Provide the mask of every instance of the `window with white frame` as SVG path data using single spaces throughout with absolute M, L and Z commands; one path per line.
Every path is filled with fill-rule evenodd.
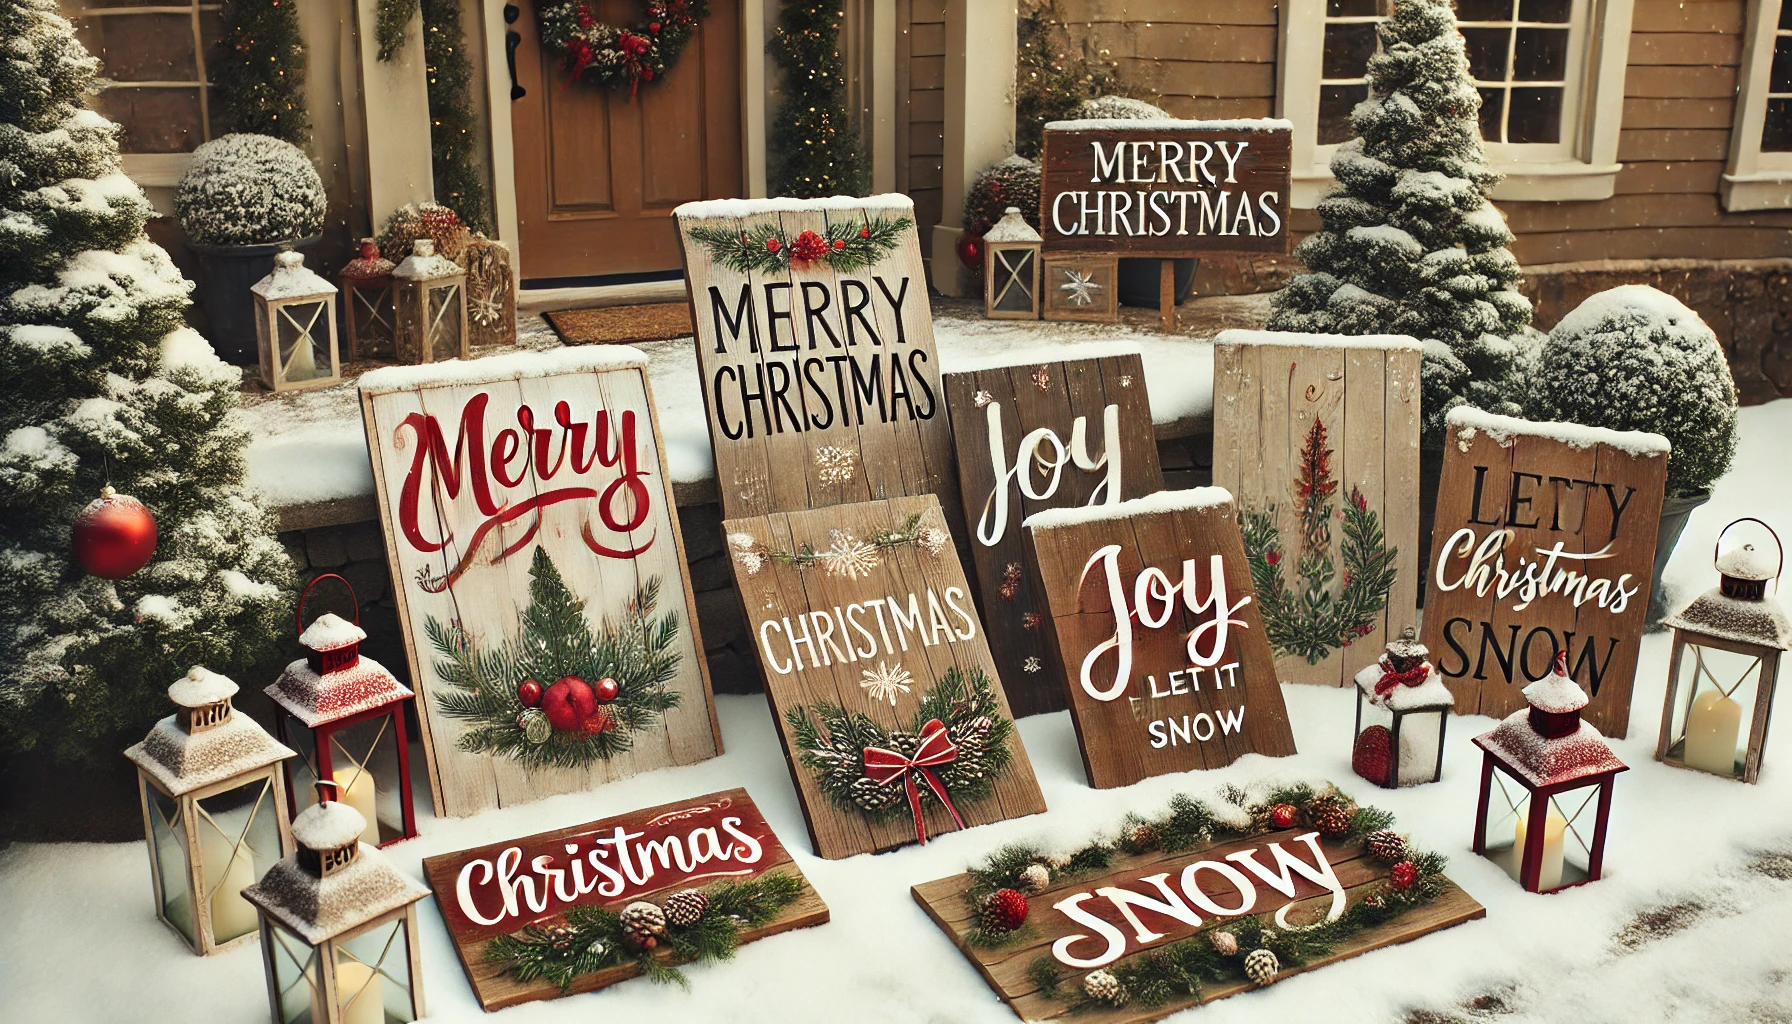
M 1750 19 L 1739 78 L 1738 98 L 1731 139 L 1731 149 L 1721 191 L 1726 209 L 1737 211 L 1792 207 L 1792 4 L 1780 0 L 1755 0 L 1750 7 Z

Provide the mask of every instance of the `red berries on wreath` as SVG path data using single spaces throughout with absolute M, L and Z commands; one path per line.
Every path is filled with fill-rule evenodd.
M 543 695 L 543 689 L 539 683 L 532 679 L 526 679 L 517 686 L 518 701 L 526 707 L 536 707 L 541 703 Z
M 594 695 L 599 704 L 606 704 L 615 701 L 619 695 L 619 685 L 616 680 L 610 677 L 603 677 L 592 685 Z
M 775 253 L 779 252 L 782 247 L 781 241 L 774 237 L 767 240 L 765 244 L 768 252 Z
M 1269 819 L 1272 826 L 1278 829 L 1284 829 L 1293 827 L 1299 810 L 1293 805 L 1284 803 L 1273 806 L 1269 813 Z

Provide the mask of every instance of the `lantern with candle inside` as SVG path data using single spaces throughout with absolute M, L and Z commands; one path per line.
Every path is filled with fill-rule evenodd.
M 1358 694 L 1352 764 L 1358 775 L 1386 789 L 1432 782 L 1440 777 L 1446 724 L 1455 699 L 1428 658 L 1428 649 L 1417 641 L 1414 629 L 1408 626 L 1399 638 L 1388 644 L 1378 661 L 1359 672 L 1355 678 Z
M 336 784 L 336 799 L 361 813 L 367 825 L 361 840 L 377 847 L 417 835 L 410 781 L 405 709 L 414 694 L 379 663 L 359 653 L 359 645 L 367 636 L 360 626 L 357 602 L 353 622 L 328 612 L 306 626 L 303 619 L 305 599 L 325 579 L 341 582 L 354 602 L 353 587 L 341 576 L 326 573 L 311 581 L 301 596 L 295 619 L 306 656 L 290 663 L 277 681 L 264 690 L 280 710 L 275 723 L 281 740 L 297 749 L 300 756 L 286 763 L 288 792 L 292 800 L 308 799 L 319 779 Z
M 429 891 L 388 864 L 377 850 L 359 840 L 368 825 L 351 805 L 333 800 L 332 783 L 320 782 L 316 801 L 291 823 L 298 850 L 275 865 L 243 895 L 259 912 L 260 936 L 273 1019 L 278 1024 L 384 1024 L 415 1021 L 425 1013 L 415 906 Z
M 413 251 L 393 270 L 395 313 L 395 354 L 400 362 L 417 364 L 467 357 L 470 349 L 465 288 L 466 272 L 455 262 L 437 254 L 432 239 L 424 238 L 413 241 Z
M 1038 319 L 1040 313 L 1041 235 L 1024 220 L 1018 207 L 1010 206 L 984 236 L 986 249 L 984 267 L 986 317 L 997 319 Z
M 1704 593 L 1665 623 L 1675 629 L 1657 760 L 1752 783 L 1758 782 L 1782 651 L 1792 650 L 1792 624 L 1776 596 L 1766 592 L 1783 571 L 1784 555 L 1776 533 L 1753 517 L 1732 522 L 1719 537 L 1713 563 L 1720 576 L 1719 586 Z M 1747 521 L 1761 526 L 1774 540 L 1774 553 L 1752 543 L 1735 544 L 1726 551 L 1720 546 L 1729 529 Z
M 394 264 L 382 256 L 375 240 L 370 237 L 361 239 L 357 256 L 342 268 L 338 278 L 343 292 L 344 323 L 349 361 L 394 356 L 395 316 L 393 277 Z
M 167 691 L 180 711 L 158 723 L 144 740 L 125 751 L 136 765 L 158 916 L 181 936 L 197 954 L 208 955 L 237 944 L 257 931 L 255 912 L 240 893 L 292 848 L 286 793 L 278 763 L 295 755 L 247 716 L 233 711 L 232 699 L 239 689 L 232 680 L 197 666 Z
M 303 265 L 303 255 L 293 250 L 276 253 L 274 269 L 251 288 L 255 304 L 260 373 L 263 384 L 276 392 L 332 384 L 340 380 L 335 299 L 338 288 Z
M 1559 651 L 1548 674 L 1522 691 L 1530 706 L 1505 718 L 1495 729 L 1472 740 L 1485 752 L 1473 850 L 1500 865 L 1529 892 L 1551 892 L 1601 878 L 1615 776 L 1628 768 L 1618 760 L 1599 731 L 1580 717 L 1589 697 L 1567 673 L 1567 651 Z

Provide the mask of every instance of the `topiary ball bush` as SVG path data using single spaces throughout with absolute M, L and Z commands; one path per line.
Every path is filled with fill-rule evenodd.
M 1002 217 L 1009 206 L 1019 207 L 1025 220 L 1037 230 L 1040 198 L 1040 163 L 1026 158 L 1012 155 L 979 173 L 965 200 L 964 226 L 967 231 L 981 237 Z
M 226 134 L 195 149 L 191 165 L 178 184 L 173 204 L 185 235 L 192 242 L 210 245 L 255 245 L 291 242 L 320 233 L 326 210 L 326 194 L 320 177 L 305 153 L 288 142 L 269 136 L 249 134 Z
M 1695 312 L 1673 297 L 1647 285 L 1626 285 L 1591 296 L 1556 325 L 1536 356 L 1527 411 L 1532 418 L 1662 434 L 1672 443 L 1667 482 L 1668 495 L 1685 495 L 1705 490 L 1729 468 L 1735 452 L 1737 395 L 1725 355 L 1714 333 Z

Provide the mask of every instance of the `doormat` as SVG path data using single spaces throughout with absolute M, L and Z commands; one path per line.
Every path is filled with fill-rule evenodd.
M 565 345 L 632 343 L 673 339 L 692 335 L 693 327 L 688 302 L 612 306 L 548 312 L 543 315 Z

